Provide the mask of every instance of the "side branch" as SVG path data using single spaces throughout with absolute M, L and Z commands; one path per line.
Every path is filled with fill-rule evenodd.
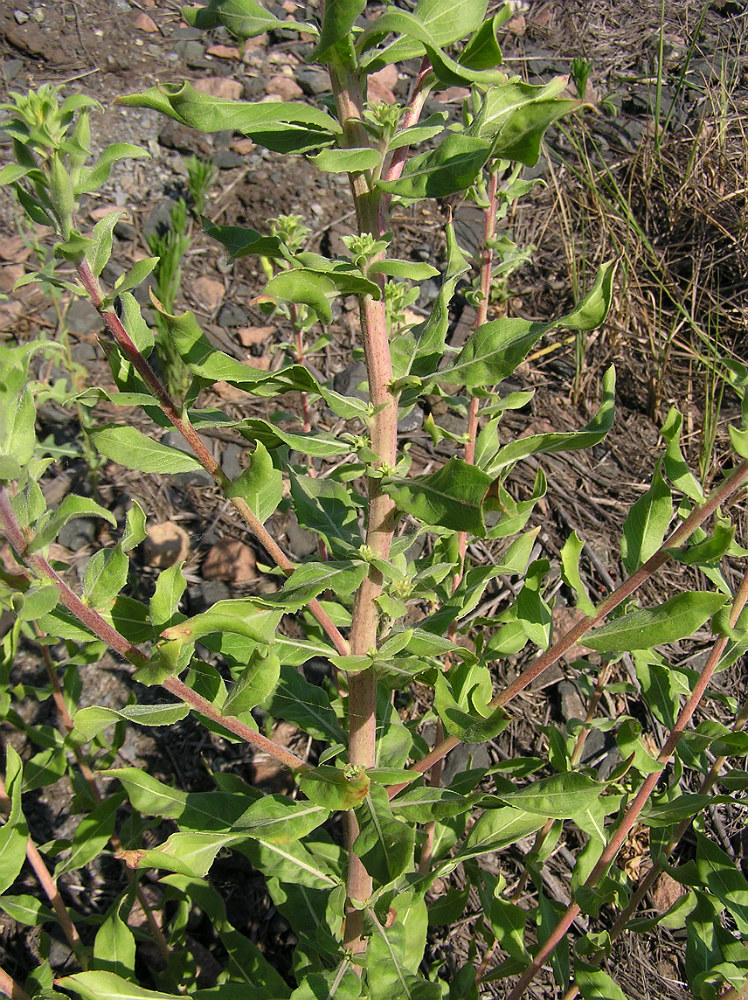
M 186 413 L 181 412 L 169 395 L 153 369 L 137 348 L 114 310 L 102 310 L 103 295 L 88 263 L 85 259 L 78 266 L 78 273 L 93 305 L 97 309 L 116 342 L 158 401 L 165 415 L 189 444 L 197 458 L 219 487 L 224 491 L 230 486 L 230 481 L 187 417 Z M 237 497 L 230 501 L 255 536 L 278 566 L 287 574 L 292 573 L 295 567 L 244 499 Z M 340 655 L 346 655 L 349 651 L 347 642 L 317 599 L 311 599 L 307 606 L 327 635 Z
M 671 558 L 668 550 L 678 546 L 689 538 L 692 533 L 748 479 L 748 460 L 745 460 L 711 496 L 701 508 L 695 508 L 682 524 L 677 528 L 657 552 L 600 604 L 593 615 L 587 616 L 568 631 L 530 666 L 526 669 L 503 691 L 498 694 L 489 704 L 492 709 L 503 707 L 562 656 L 588 632 L 641 586 Z M 453 737 L 448 737 L 428 754 L 412 766 L 414 770 L 425 772 L 437 761 L 446 756 L 460 741 Z M 407 785 L 403 784 L 389 787 L 390 799 Z

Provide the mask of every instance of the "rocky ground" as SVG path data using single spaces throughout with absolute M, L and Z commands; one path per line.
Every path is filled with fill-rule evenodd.
M 585 345 L 585 368 L 577 372 L 573 343 L 564 344 L 521 368 L 517 382 L 538 389 L 532 409 L 507 418 L 507 429 L 519 433 L 576 428 L 595 411 L 601 371 L 613 360 L 619 365 L 619 405 L 615 430 L 597 450 L 545 461 L 550 488 L 543 515 L 542 549 L 555 555 L 573 526 L 589 541 L 602 585 L 614 578 L 622 513 L 636 499 L 654 464 L 660 422 L 672 401 L 686 411 L 694 461 L 698 464 L 700 428 L 713 405 L 697 372 L 699 355 L 677 304 L 688 301 L 693 326 L 718 315 L 723 349 L 745 359 L 747 348 L 745 142 L 743 130 L 748 109 L 747 12 L 737 0 L 666 2 L 662 39 L 663 87 L 657 88 L 661 30 L 659 0 L 530 0 L 519 5 L 503 40 L 508 65 L 533 83 L 570 71 L 572 58 L 591 62 L 588 96 L 597 107 L 575 126 L 553 134 L 535 173 L 547 184 L 508 223 L 518 243 L 537 247 L 531 262 L 513 276 L 503 296 L 513 314 L 543 319 L 566 308 L 600 261 L 622 255 L 622 278 L 608 325 Z M 346 183 L 302 168 L 299 160 L 268 153 L 236 134 L 197 135 L 147 110 L 116 107 L 113 98 L 160 83 L 186 79 L 210 94 L 254 100 L 315 100 L 327 90 L 326 74 L 304 62 L 312 46 L 282 31 L 248 44 L 242 57 L 222 28 L 207 35 L 185 24 L 177 0 L 19 0 L 5 5 L 0 21 L 0 74 L 6 90 L 24 91 L 50 81 L 95 97 L 106 110 L 91 121 L 95 146 L 126 140 L 146 147 L 151 157 L 115 171 L 105 188 L 83 206 L 82 229 L 117 207 L 128 211 L 116 228 L 116 253 L 104 276 L 110 281 L 147 250 L 148 235 L 163 230 L 186 183 L 185 155 L 210 159 L 219 172 L 205 212 L 215 222 L 255 225 L 281 213 L 299 213 L 310 228 L 309 247 L 335 253 L 353 221 Z M 133 496 L 148 510 L 154 529 L 141 555 L 144 588 L 167 559 L 187 558 L 189 611 L 195 612 L 221 598 L 275 587 L 247 533 L 195 478 L 173 484 L 106 468 L 99 478 L 99 494 L 119 513 Z M 264 278 L 252 257 L 230 266 L 216 244 L 196 233 L 184 264 L 180 305 L 191 309 L 220 348 L 268 369 L 281 363 L 287 332 L 252 304 Z M 29 286 L 0 305 L 0 337 L 19 340 L 58 335 L 60 313 L 69 331 L 76 377 L 106 383 L 109 377 L 95 343 L 100 317 L 83 301 L 52 303 L 37 286 Z M 205 764 L 231 756 L 259 781 L 279 781 L 273 769 L 185 725 L 169 743 L 140 735 L 122 749 L 125 761 L 165 774 L 178 773 L 182 787 L 199 787 Z M 538 716 L 579 716 L 579 690 L 561 670 L 521 701 L 511 747 L 492 748 L 490 753 L 529 752 Z M 442 262 L 444 205 L 416 206 L 396 220 L 400 255 Z M 354 302 L 343 302 L 334 315 L 333 341 L 310 362 L 341 391 L 360 382 L 360 368 L 349 365 L 349 349 L 357 334 Z M 10 292 L 16 280 L 38 264 L 7 192 L 0 192 L 0 291 Z M 283 956 L 283 918 L 260 921 L 248 905 L 251 874 L 222 871 L 234 922 Z M 664 957 L 664 953 L 638 954 L 629 985 L 631 996 L 681 997 L 677 964 Z M 60 537 L 61 552 L 74 568 L 108 540 L 93 521 L 77 520 Z M 402 433 L 410 439 L 416 470 L 448 456 L 449 444 L 433 445 L 421 426 L 426 410 L 417 408 Z M 48 485 L 51 501 L 90 484 L 83 460 L 68 457 Z M 121 702 L 129 683 L 114 664 L 86 689 L 84 697 L 101 704 Z M 277 516 L 273 529 L 292 555 L 302 559 L 316 543 L 288 514 Z M 57 836 L 66 790 L 45 799 L 31 819 L 41 840 Z M 61 446 L 78 440 L 70 415 L 49 404 L 41 414 L 43 428 Z M 621 207 L 604 198 L 604 177 L 615 177 L 642 226 L 634 239 L 621 223 Z M 406 96 L 415 65 L 379 75 L 380 99 Z M 244 453 L 237 440 L 216 436 L 212 443 L 227 474 L 236 476 Z M 458 238 L 470 249 L 483 225 L 471 206 L 456 206 Z M 245 415 L 261 414 L 263 403 L 240 402 L 241 393 L 218 386 L 220 403 Z M 464 301 L 453 315 L 452 344 L 462 343 L 475 315 Z M 434 108 L 458 111 L 464 94 L 456 88 L 433 99 Z M 414 309 L 425 314 L 439 287 L 426 281 Z M 457 433 L 463 431 L 460 414 L 439 411 L 438 423 Z M 724 420 L 735 403 L 725 394 L 714 453 L 719 458 Z M 658 140 L 657 116 L 667 126 L 658 161 L 651 152 Z M 266 4 L 281 18 L 298 4 Z M 528 487 L 535 470 L 530 467 L 516 483 L 517 490 Z M 320 410 L 313 419 L 323 425 L 330 415 Z M 13 938 L 19 956 L 29 947 Z M 664 293 L 654 261 L 666 277 Z

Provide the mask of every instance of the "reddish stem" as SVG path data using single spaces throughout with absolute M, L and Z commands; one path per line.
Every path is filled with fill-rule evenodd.
M 20 985 L 16 983 L 8 973 L 4 969 L 0 968 L 0 991 L 12 1000 L 30 1000 L 29 996 Z

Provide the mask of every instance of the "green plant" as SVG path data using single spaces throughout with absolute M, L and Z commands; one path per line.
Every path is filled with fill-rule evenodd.
M 517 501 L 510 487 L 513 468 L 527 458 L 593 446 L 603 440 L 613 422 L 614 372 L 605 373 L 597 415 L 580 431 L 543 433 L 504 442 L 499 435 L 503 412 L 527 404 L 529 393 L 500 394 L 500 385 L 551 330 L 593 330 L 605 320 L 615 267 L 604 263 L 585 297 L 565 315 L 545 323 L 488 315 L 499 207 L 518 181 L 506 164 L 535 164 L 545 129 L 578 106 L 561 95 L 565 79 L 535 88 L 501 73 L 497 34 L 510 8 L 484 19 L 486 3 L 421 0 L 413 13 L 390 7 L 363 29 L 355 27 L 363 2 L 329 1 L 320 26 L 280 20 L 252 0 L 217 1 L 183 12 L 199 28 L 223 24 L 243 39 L 279 26 L 317 36 L 314 59 L 329 68 L 335 112 L 304 105 L 221 101 L 183 86 L 164 86 L 124 100 L 207 130 L 237 129 L 274 151 L 305 155 L 320 170 L 348 173 L 358 222 L 342 257 L 313 254 L 279 219 L 273 233 L 204 223 L 234 257 L 257 254 L 268 262 L 262 300 L 302 326 L 329 326 L 335 296 L 358 298 L 370 402 L 337 393 L 298 361 L 269 374 L 214 350 L 191 313 L 158 312 L 192 378 L 182 405 L 173 399 L 148 362 L 154 340 L 130 291 L 156 267 L 156 258 L 140 262 L 108 292 L 98 282 L 113 247 L 110 216 L 85 235 L 75 230 L 75 202 L 126 149 L 109 150 L 89 169 L 71 104 L 49 90 L 6 105 L 18 163 L 0 172 L 24 206 L 58 231 L 57 253 L 74 263 L 79 281 L 106 323 L 115 393 L 93 385 L 85 396 L 134 406 L 183 433 L 194 458 L 125 423 L 88 431 L 99 454 L 128 468 L 167 475 L 205 467 L 284 576 L 277 594 L 223 601 L 194 616 L 179 611 L 186 584 L 181 562 L 161 571 L 147 601 L 125 591 L 132 552 L 145 535 L 145 512 L 133 503 L 117 543 L 90 558 L 79 597 L 47 549 L 68 518 L 85 515 L 115 522 L 107 508 L 75 495 L 48 511 L 40 484 L 48 463 L 35 459 L 33 344 L 3 350 L 0 417 L 0 526 L 20 565 L 2 571 L 3 599 L 16 621 L 1 643 L 0 707 L 42 747 L 27 763 L 7 748 L 0 834 L 0 903 L 14 918 L 38 926 L 56 918 L 79 968 L 57 980 L 46 954 L 23 986 L 0 971 L 0 989 L 13 998 L 60 996 L 149 1000 L 317 997 L 438 1000 L 443 996 L 477 996 L 482 983 L 518 975 L 507 996 L 517 1000 L 549 959 L 557 987 L 586 997 L 623 995 L 601 963 L 611 950 L 610 919 L 575 938 L 572 973 L 569 928 L 582 911 L 590 922 L 617 913 L 631 932 L 635 888 L 613 861 L 636 821 L 654 830 L 660 865 L 693 816 L 703 815 L 714 780 L 711 758 L 745 754 L 745 710 L 736 708 L 733 730 L 705 719 L 689 729 L 694 712 L 717 693 L 709 684 L 746 651 L 745 586 L 732 587 L 734 560 L 746 557 L 723 510 L 748 478 L 748 372 L 736 362 L 730 371 L 745 408 L 731 439 L 740 457 L 708 500 L 680 453 L 681 415 L 673 409 L 662 432 L 666 444 L 647 490 L 625 518 L 621 556 L 625 580 L 595 605 L 583 580 L 583 541 L 573 531 L 561 555 L 561 577 L 582 618 L 559 639 L 552 635 L 548 558 L 530 560 L 539 529 L 526 527 L 547 486 L 540 470 L 531 496 Z M 689 890 L 680 917 L 689 931 L 687 974 L 699 998 L 741 988 L 746 972 L 745 879 L 726 854 L 699 831 L 696 861 L 673 869 Z M 215 735 L 273 756 L 294 774 L 298 795 L 265 794 L 226 769 L 212 771 L 210 791 L 186 792 L 116 760 L 127 725 L 171 725 L 191 713 Z M 392 205 L 468 192 L 486 208 L 476 329 L 458 353 L 448 347 L 449 303 L 468 263 L 447 223 L 444 267 L 388 257 Z M 547 753 L 463 771 L 441 788 L 441 760 L 460 743 L 490 742 L 512 724 L 507 706 L 532 680 L 580 643 L 591 651 L 573 667 L 590 700 L 585 720 L 547 728 Z M 229 849 L 248 857 L 296 937 L 287 979 L 229 922 L 223 897 L 206 878 L 216 857 Z M 420 398 L 448 393 L 468 414 L 463 453 L 434 471 L 412 473 L 410 452 L 398 445 L 397 422 Z M 257 416 L 238 420 L 200 404 L 199 391 L 219 380 L 269 400 L 294 390 L 323 402 L 349 429 L 335 434 Z M 25 824 L 22 795 L 70 770 L 82 819 L 70 841 L 45 846 L 58 865 L 51 878 Z M 107 646 L 133 668 L 136 681 L 168 692 L 169 702 L 79 707 L 79 670 L 97 662 Z M 107 852 L 125 861 L 131 874 L 106 911 L 82 915 L 62 898 L 55 881 Z M 443 970 L 427 954 L 427 926 L 459 921 L 469 896 L 451 877 L 457 870 L 481 900 L 467 963 Z M 13 672 L 22 639 L 42 649 L 49 681 L 34 696 L 54 699 L 61 729 L 26 724 L 13 704 L 28 688 Z M 415 327 L 388 329 L 387 283 L 442 279 L 430 316 Z M 320 536 L 326 558 L 294 565 L 266 526 L 286 492 L 302 525 Z M 366 78 L 382 66 L 417 55 L 423 62 L 406 108 L 366 105 Z M 635 595 L 667 562 L 697 567 L 711 586 L 636 605 Z M 230 482 L 199 435 L 215 426 L 235 429 L 253 448 L 249 467 Z M 559 908 L 543 889 L 543 864 L 562 835 L 576 853 L 568 906 Z M 191 909 L 203 912 L 224 963 L 208 988 L 198 984 L 197 950 L 186 930 Z M 508 891 L 506 875 L 478 862 L 537 833 L 521 898 Z M 596 712 L 613 690 L 639 697 L 668 735 L 654 755 L 634 715 Z M 614 731 L 621 762 L 605 780 L 580 761 L 592 727 Z M 459 82 L 472 87 L 461 122 L 447 127 L 443 113 L 419 120 L 428 93 Z M 256 709 L 299 726 L 313 752 L 302 759 L 257 726 Z M 686 667 L 673 647 L 712 621 L 711 652 L 700 672 Z M 135 969 L 139 931 L 129 917 L 137 894 L 163 965 Z M 26 857 L 56 913 L 28 894 L 9 892 Z M 481 598 L 494 581 L 511 578 L 510 596 L 493 615 L 482 614 Z M 314 656 L 336 668 L 335 682 L 314 686 L 298 669 Z M 504 540 L 496 565 L 473 564 L 468 542 Z M 524 652 L 515 679 L 495 692 L 492 665 Z M 721 775 L 720 803 L 739 804 L 744 774 Z M 611 686 L 609 672 L 631 655 L 637 684 Z M 157 870 L 164 909 L 154 915 L 142 879 Z M 415 681 L 426 694 L 422 714 L 399 712 Z M 173 824 L 166 840 L 143 837 L 157 819 Z M 64 644 L 63 662 L 51 660 L 50 643 Z M 456 59 L 444 51 L 466 37 Z
M 204 213 L 211 190 L 218 178 L 218 170 L 212 161 L 192 155 L 185 158 L 184 162 L 187 173 L 187 186 L 195 216 L 199 220 Z
M 183 398 L 191 380 L 189 372 L 182 360 L 169 334 L 168 326 L 163 317 L 163 313 L 173 313 L 181 285 L 181 262 L 190 245 L 190 236 L 186 202 L 181 197 L 171 210 L 171 225 L 162 232 L 153 232 L 148 238 L 149 249 L 156 259 L 153 275 L 153 290 L 162 308 L 156 315 L 156 350 L 161 366 L 167 391 L 178 400 Z

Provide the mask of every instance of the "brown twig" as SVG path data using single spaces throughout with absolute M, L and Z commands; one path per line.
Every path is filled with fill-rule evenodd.
M 22 987 L 13 980 L 11 976 L 0 967 L 0 992 L 12 1000 L 30 1000 L 29 996 Z

